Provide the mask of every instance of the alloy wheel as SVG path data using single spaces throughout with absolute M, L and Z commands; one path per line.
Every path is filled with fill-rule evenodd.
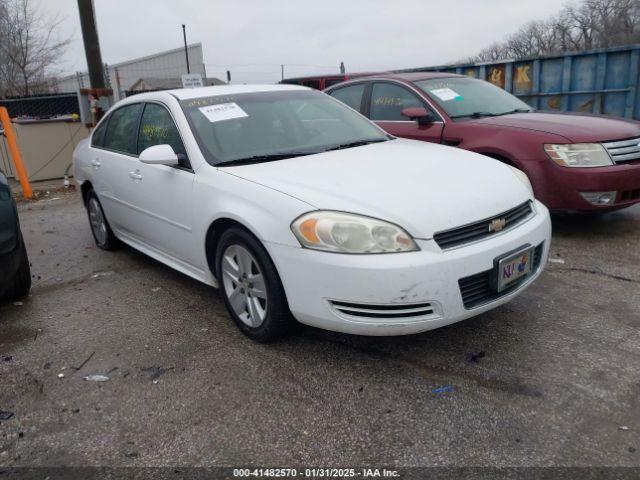
M 249 327 L 256 328 L 263 324 L 267 314 L 267 293 L 265 279 L 255 258 L 247 249 L 236 244 L 228 247 L 223 253 L 221 266 L 224 291 L 230 305 L 236 315 Z

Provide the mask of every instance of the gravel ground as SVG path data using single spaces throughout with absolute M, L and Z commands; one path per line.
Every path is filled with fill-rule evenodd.
M 0 410 L 14 412 L 13 418 L 0 422 L 0 466 L 207 466 L 228 465 L 552 466 L 640 466 L 640 207 L 598 217 L 555 217 L 551 261 L 541 279 L 512 303 L 470 320 L 413 337 L 367 338 L 330 333 L 308 328 L 274 345 L 259 345 L 244 338 L 230 321 L 216 290 L 200 284 L 131 249 L 109 253 L 95 248 L 78 193 L 63 193 L 19 206 L 34 276 L 32 295 L 21 304 L 0 304 Z M 103 384 L 82 379 L 93 373 L 110 377 Z

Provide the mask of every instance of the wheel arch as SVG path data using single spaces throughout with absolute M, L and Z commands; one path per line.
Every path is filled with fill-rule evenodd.
M 83 202 L 86 207 L 88 193 L 93 189 L 93 185 L 92 184 L 89 180 L 85 180 L 80 186 L 81 193 Z
M 224 216 L 216 219 L 209 225 L 205 237 L 205 251 L 207 264 L 213 276 L 217 279 L 216 258 L 216 252 L 219 241 L 223 233 L 231 227 L 237 227 L 242 229 L 251 235 L 264 246 L 264 242 L 260 238 L 252 229 L 240 221 L 229 216 Z

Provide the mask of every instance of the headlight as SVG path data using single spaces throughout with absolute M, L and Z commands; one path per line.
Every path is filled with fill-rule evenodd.
M 545 144 L 544 148 L 548 156 L 559 165 L 567 167 L 596 167 L 613 165 L 613 162 L 606 150 L 601 144 L 593 143 L 585 143 L 581 144 Z
M 513 172 L 518 178 L 528 189 L 531 194 L 532 198 L 534 196 L 534 192 L 532 186 L 532 185 L 527 175 L 522 171 L 514 167 L 509 167 L 511 168 Z
M 303 215 L 294 221 L 291 226 L 293 232 L 304 248 L 341 253 L 389 253 L 414 251 L 420 250 L 410 235 L 401 228 L 391 223 L 360 215 L 331 211 L 315 211 Z

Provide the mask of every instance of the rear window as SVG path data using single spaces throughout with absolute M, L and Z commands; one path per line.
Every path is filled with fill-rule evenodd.
M 335 85 L 344 81 L 346 80 L 343 78 L 339 78 L 337 79 L 326 79 L 325 82 L 325 88 Z
M 307 87 L 319 90 L 320 88 L 320 80 L 306 80 L 301 82 L 302 85 Z

